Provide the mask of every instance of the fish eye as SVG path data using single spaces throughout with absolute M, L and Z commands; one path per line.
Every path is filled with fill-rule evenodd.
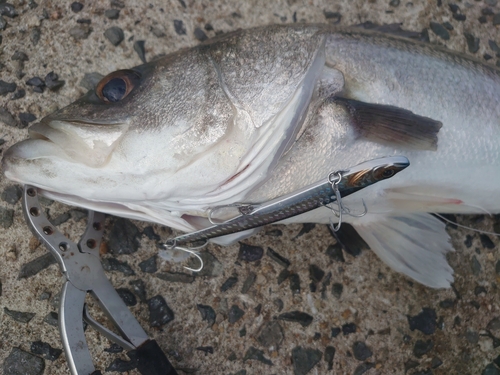
M 99 82 L 96 88 L 96 94 L 104 103 L 115 103 L 120 101 L 127 97 L 132 90 L 138 85 L 140 78 L 140 73 L 130 70 L 119 70 L 108 75 Z

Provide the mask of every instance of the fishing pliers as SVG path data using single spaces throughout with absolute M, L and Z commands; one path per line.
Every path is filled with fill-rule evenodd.
M 138 371 L 144 375 L 177 375 L 177 373 L 155 340 L 150 339 L 116 291 L 104 272 L 99 257 L 99 251 L 104 225 L 105 214 L 88 211 L 87 229 L 77 244 L 65 237 L 46 217 L 39 203 L 37 188 L 25 184 L 23 198 L 23 211 L 29 227 L 55 257 L 65 278 L 60 300 L 59 313 L 59 328 L 69 368 L 73 375 L 96 375 L 102 373 L 95 369 L 85 337 L 83 320 L 110 340 L 128 351 L 129 357 L 136 361 Z M 120 334 L 116 334 L 100 324 L 90 316 L 85 303 L 87 292 L 93 297 Z

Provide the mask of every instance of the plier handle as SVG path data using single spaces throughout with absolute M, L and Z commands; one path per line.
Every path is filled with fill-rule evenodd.
M 177 373 L 155 340 L 150 339 L 116 291 L 105 274 L 99 259 L 99 249 L 103 232 L 105 216 L 101 213 L 89 211 L 86 231 L 77 244 L 67 238 L 47 219 L 38 200 L 38 189 L 25 184 L 23 196 L 23 211 L 28 225 L 32 231 L 44 244 L 55 257 L 65 278 L 60 300 L 59 313 L 59 328 L 68 364 L 73 375 L 96 375 L 101 373 L 94 368 L 84 333 L 83 320 L 113 342 L 130 351 L 134 351 L 133 357 L 137 359 L 137 368 L 142 375 L 177 375 Z M 114 333 L 93 319 L 89 314 L 84 301 L 88 292 L 93 297 L 120 334 Z

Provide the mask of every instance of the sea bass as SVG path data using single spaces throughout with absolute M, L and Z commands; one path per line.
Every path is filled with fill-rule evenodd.
M 50 198 L 114 215 L 155 222 L 188 232 L 210 226 L 207 215 L 211 208 L 240 202 L 259 203 L 298 190 L 327 176 L 330 172 L 384 156 L 405 155 L 412 164 L 396 176 L 342 199 L 351 212 L 361 212 L 366 204 L 367 215 L 347 218 L 374 252 L 391 267 L 430 287 L 448 287 L 454 278 L 445 256 L 452 248 L 444 224 L 429 213 L 500 213 L 500 71 L 469 58 L 428 44 L 356 29 L 341 29 L 318 25 L 265 26 L 227 34 L 190 49 L 186 49 L 132 69 L 111 73 L 81 99 L 50 115 L 30 128 L 30 138 L 11 147 L 4 155 L 2 165 L 6 178 L 39 187 Z M 285 221 L 328 223 L 333 216 L 329 208 L 320 208 Z M 238 238 L 252 234 L 244 231 Z

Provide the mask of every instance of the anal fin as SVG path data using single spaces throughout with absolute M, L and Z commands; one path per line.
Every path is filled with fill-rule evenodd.
M 437 149 L 438 133 L 442 126 L 441 122 L 434 120 L 430 118 L 418 115 L 408 110 L 394 106 L 361 102 L 356 100 L 339 97 L 334 97 L 330 99 L 336 104 L 343 105 L 349 112 L 352 117 L 352 124 L 360 137 L 376 142 L 385 144 L 419 150 L 429 150 L 433 151 Z
M 445 224 L 428 213 L 403 213 L 387 215 L 368 215 L 353 222 L 353 226 L 374 252 L 388 265 L 396 271 L 404 274 L 424 285 L 434 288 L 448 288 L 453 280 L 453 271 L 446 259 L 446 253 L 453 251 L 449 236 L 445 230 Z

